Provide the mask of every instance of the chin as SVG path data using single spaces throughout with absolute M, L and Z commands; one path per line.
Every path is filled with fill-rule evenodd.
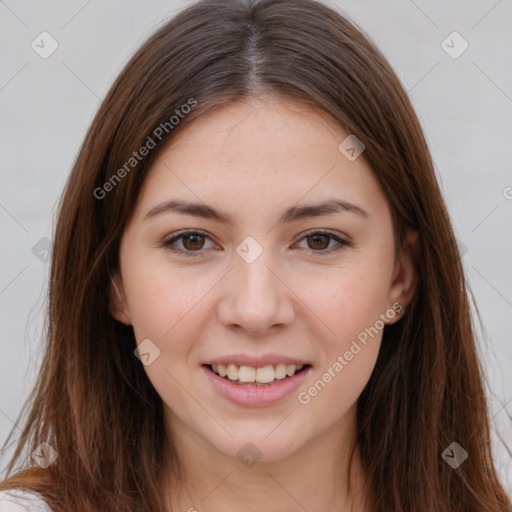
M 240 422 L 239 428 L 225 426 L 233 437 L 229 437 L 224 431 L 214 438 L 209 436 L 204 439 L 217 450 L 227 456 L 238 460 L 249 468 L 257 462 L 274 462 L 282 460 L 294 454 L 300 447 L 301 443 L 296 432 L 292 432 L 288 426 L 280 425 L 274 421 L 265 422 L 255 425 L 253 421 Z M 291 439 L 295 440 L 292 444 Z

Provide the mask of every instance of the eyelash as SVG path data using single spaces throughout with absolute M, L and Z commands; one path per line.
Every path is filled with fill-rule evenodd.
M 175 242 L 189 235 L 198 235 L 210 238 L 207 234 L 201 231 L 193 230 L 189 230 L 180 232 L 168 239 L 162 242 L 162 246 L 173 252 L 186 257 L 196 257 L 201 256 L 204 251 L 202 249 L 195 251 L 186 250 L 182 249 L 178 249 L 172 246 Z M 328 236 L 338 242 L 339 246 L 326 250 L 320 250 L 306 249 L 313 253 L 323 255 L 328 255 L 353 245 L 353 243 L 346 240 L 327 230 L 315 230 L 305 233 L 299 242 L 315 235 L 323 235 Z

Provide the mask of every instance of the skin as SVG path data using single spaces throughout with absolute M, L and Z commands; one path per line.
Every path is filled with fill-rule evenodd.
M 313 372 L 298 391 L 307 390 L 347 350 L 360 333 L 371 326 L 397 302 L 405 307 L 413 296 L 416 281 L 412 247 L 415 235 L 410 233 L 399 257 L 395 260 L 392 222 L 389 205 L 364 155 L 351 162 L 337 148 L 348 134 L 324 113 L 295 100 L 267 97 L 238 103 L 208 112 L 193 122 L 164 148 L 150 170 L 120 244 L 120 273 L 114 274 L 110 288 L 110 312 L 115 319 L 133 327 L 138 344 L 148 337 L 162 352 L 145 370 L 164 403 L 166 432 L 174 441 L 185 472 L 183 488 L 172 490 L 170 473 L 163 473 L 162 489 L 171 510 L 232 511 L 234 504 L 244 503 L 244 510 L 258 512 L 309 510 L 365 510 L 362 504 L 364 479 L 356 450 L 351 491 L 346 490 L 348 453 L 356 435 L 356 403 L 373 370 L 381 342 L 381 331 L 307 404 L 299 403 L 296 392 L 272 406 L 242 407 L 219 396 L 200 367 L 214 357 L 236 353 L 262 354 L 274 352 L 303 359 L 313 364 Z M 368 217 L 350 212 L 339 212 L 278 225 L 277 220 L 289 206 L 313 203 L 330 198 L 341 198 L 366 210 Z M 166 212 L 144 221 L 144 216 L 153 207 L 172 198 L 199 201 L 232 214 L 233 225 L 175 212 Z M 173 246 L 184 251 L 199 251 L 200 256 L 182 256 L 161 245 L 175 232 L 191 228 L 205 232 L 205 238 L 178 240 Z M 250 264 L 236 253 L 236 248 L 248 235 L 255 239 L 264 252 Z M 329 254 L 328 249 L 340 247 L 334 238 L 307 239 L 305 231 L 329 229 L 353 243 Z M 247 468 L 236 455 L 248 441 L 261 451 L 259 463 Z M 386 323 L 400 321 L 399 313 Z

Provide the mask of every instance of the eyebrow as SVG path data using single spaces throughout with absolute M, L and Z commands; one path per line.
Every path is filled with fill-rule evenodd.
M 278 221 L 281 224 L 288 223 L 302 219 L 315 217 L 337 213 L 347 212 L 361 216 L 365 218 L 369 217 L 368 212 L 359 206 L 342 199 L 330 199 L 322 202 L 300 206 L 292 206 L 285 210 Z M 233 217 L 229 213 L 212 207 L 200 202 L 192 202 L 174 199 L 166 201 L 157 205 L 147 212 L 143 220 L 146 221 L 161 214 L 171 212 L 191 215 L 224 223 L 231 225 L 233 224 Z

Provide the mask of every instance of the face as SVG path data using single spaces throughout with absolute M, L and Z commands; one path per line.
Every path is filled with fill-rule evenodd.
M 297 453 L 329 432 L 347 432 L 355 425 L 355 405 L 375 366 L 384 325 L 399 321 L 401 308 L 411 300 L 415 276 L 410 254 L 405 249 L 396 260 L 390 207 L 363 155 L 351 161 L 337 148 L 347 136 L 332 119 L 304 104 L 287 99 L 268 99 L 235 104 L 207 113 L 194 121 L 160 153 L 145 181 L 131 219 L 123 234 L 120 250 L 120 272 L 115 274 L 110 291 L 110 310 L 115 319 L 133 327 L 147 375 L 163 401 L 167 426 L 172 435 L 193 438 L 207 450 L 235 458 L 241 449 L 256 450 L 263 461 L 274 461 Z M 227 378 L 212 373 L 228 371 Z

